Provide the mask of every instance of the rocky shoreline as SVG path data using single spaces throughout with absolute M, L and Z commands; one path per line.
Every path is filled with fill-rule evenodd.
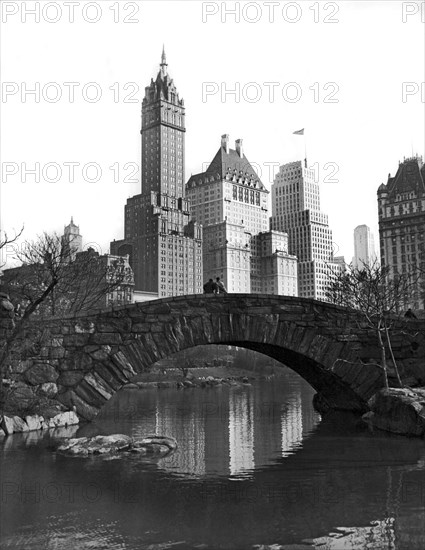
M 10 435 L 14 433 L 21 433 L 30 431 L 54 429 L 60 427 L 66 427 L 79 424 L 79 418 L 75 411 L 66 411 L 55 415 L 49 418 L 42 415 L 34 414 L 23 417 L 16 415 L 0 415 L 0 436 Z
M 205 388 L 223 385 L 240 387 L 243 386 L 250 385 L 252 381 L 256 380 L 260 377 L 243 375 L 237 376 L 214 376 L 208 373 L 212 369 L 208 369 L 206 373 L 208 375 L 198 376 L 190 372 L 185 376 L 182 375 L 168 380 L 161 379 L 146 381 L 142 379 L 125 385 L 122 389 L 154 389 L 175 388 L 179 389 L 192 388 Z
M 369 399 L 368 406 L 369 410 L 362 416 L 362 422 L 372 430 L 377 429 L 400 435 L 412 437 L 425 437 L 425 388 L 411 388 L 407 387 L 383 389 Z M 232 370 L 226 367 L 193 368 L 184 374 L 178 369 L 171 369 L 171 371 L 146 373 L 136 377 L 134 382 L 124 385 L 122 390 L 159 390 L 169 388 L 177 388 L 182 390 L 199 388 L 203 389 L 223 386 L 238 387 L 242 388 L 251 385 L 253 381 L 260 379 L 274 379 L 274 374 L 266 376 L 251 372 L 246 372 L 234 369 L 233 376 L 227 376 Z M 75 411 L 56 411 L 46 410 L 46 414 L 29 414 L 25 416 L 11 413 L 0 415 L 0 436 L 37 430 L 48 430 L 54 428 L 71 426 L 80 423 L 79 418 Z M 327 414 L 328 408 L 318 393 L 314 395 L 313 403 L 317 411 L 322 415 Z
M 192 369 L 200 375 L 189 372 L 184 377 L 179 369 L 172 369 L 168 372 L 156 372 L 143 374 L 136 377 L 134 382 L 124 385 L 122 390 L 140 390 L 174 388 L 205 388 L 223 385 L 240 387 L 248 385 L 260 376 L 253 376 L 239 370 L 235 370 L 235 376 L 223 377 L 223 374 L 229 373 L 229 369 L 224 367 Z M 46 406 L 39 406 L 36 413 L 24 414 L 18 405 L 15 411 L 9 410 L 0 415 L 0 437 L 11 434 L 37 430 L 47 430 L 59 427 L 65 427 L 77 424 L 81 421 L 75 411 L 66 411 L 59 403 L 53 408 L 50 400 L 46 400 Z

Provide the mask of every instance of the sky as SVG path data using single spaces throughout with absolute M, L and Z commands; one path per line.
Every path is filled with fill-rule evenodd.
M 353 229 L 360 224 L 370 225 L 378 241 L 376 190 L 396 172 L 399 161 L 414 154 L 424 155 L 424 112 L 425 106 L 424 43 L 425 3 L 396 1 L 286 2 L 118 1 L 77 2 L 1 2 L 1 111 L 0 160 L 2 173 L 0 193 L 0 228 L 10 234 L 24 226 L 23 239 L 32 239 L 44 231 L 61 233 L 72 215 L 86 244 L 106 253 L 111 240 L 122 238 L 125 199 L 140 192 L 141 104 L 145 87 L 157 73 L 164 43 L 169 71 L 186 106 L 186 178 L 205 169 L 218 150 L 222 133 L 230 135 L 231 148 L 238 137 L 244 139 L 244 151 L 269 191 L 278 165 L 304 158 L 305 150 L 309 166 L 315 167 L 320 186 L 322 211 L 328 214 L 336 253 L 351 262 L 353 251 Z M 305 137 L 292 135 L 304 127 Z

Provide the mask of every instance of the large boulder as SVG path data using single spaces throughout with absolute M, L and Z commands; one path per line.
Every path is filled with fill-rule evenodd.
M 66 455 L 83 456 L 105 454 L 113 454 L 128 449 L 132 442 L 132 438 L 129 436 L 121 434 L 113 434 L 115 435 L 77 438 L 69 439 L 57 448 L 58 452 Z
M 33 388 L 23 383 L 17 383 L 11 387 L 7 394 L 5 405 L 5 411 L 19 414 L 21 412 L 28 411 L 33 408 L 37 401 L 37 397 Z
M 75 456 L 107 455 L 125 452 L 137 453 L 143 456 L 151 456 L 157 458 L 163 457 L 174 451 L 177 447 L 177 441 L 173 438 L 154 435 L 134 440 L 129 436 L 121 434 L 113 434 L 115 435 L 77 438 L 68 439 L 61 444 L 57 449 L 58 452 L 66 455 Z
M 425 436 L 425 389 L 395 388 L 381 390 L 369 399 L 368 403 L 370 411 L 361 417 L 369 426 L 394 433 L 412 436 Z
M 27 424 L 21 417 L 17 416 L 13 416 L 9 417 L 5 415 L 2 419 L 1 426 L 5 433 L 5 434 L 9 435 L 14 433 L 25 432 L 30 430 Z
M 44 417 L 39 415 L 27 415 L 25 418 L 26 423 L 28 427 L 29 431 L 38 430 L 43 429 L 44 425 Z
M 74 425 L 79 423 L 79 419 L 77 415 L 74 411 L 67 411 L 58 414 L 48 420 L 48 427 L 51 428 Z

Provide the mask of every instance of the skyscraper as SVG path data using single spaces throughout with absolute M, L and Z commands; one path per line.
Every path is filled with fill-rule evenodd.
M 354 250 L 353 267 L 357 269 L 361 269 L 366 266 L 371 267 L 377 260 L 374 243 L 374 236 L 370 229 L 366 224 L 357 226 L 354 230 Z
M 399 166 L 396 174 L 393 178 L 389 173 L 387 184 L 381 184 L 377 192 L 378 200 L 379 230 L 381 265 L 391 267 L 391 274 L 411 274 L 412 286 L 409 298 L 404 306 L 416 309 L 424 307 L 425 277 L 425 167 L 421 157 L 416 156 L 404 160 Z
M 73 217 L 71 217 L 71 221 L 68 225 L 64 227 L 64 233 L 62 237 L 61 236 L 63 250 L 68 257 L 69 261 L 74 261 L 77 253 L 82 252 L 83 249 L 82 244 L 82 236 L 79 231 L 79 226 L 74 225 Z
M 156 78 L 145 89 L 145 96 L 142 103 L 142 145 L 141 194 L 129 198 L 125 209 L 125 221 L 124 240 L 111 242 L 111 252 L 120 255 L 128 254 L 135 278 L 135 289 L 157 293 L 159 297 L 197 293 L 202 292 L 202 226 L 191 221 L 188 201 L 185 197 L 184 175 L 185 145 L 185 112 L 184 101 L 180 98 L 173 80 L 169 75 L 165 53 L 163 50 L 159 71 Z
M 304 162 L 296 161 L 281 166 L 272 186 L 272 212 L 271 225 L 272 229 L 289 233 L 289 253 L 298 257 L 298 296 L 303 297 L 325 300 L 325 291 L 332 272 L 341 270 L 341 264 L 335 264 L 333 260 L 332 233 L 328 224 L 328 216 L 320 211 L 320 203 L 319 186 L 314 180 L 314 171 L 306 167 Z
M 187 195 L 190 200 L 191 212 L 194 219 L 203 225 L 204 244 L 203 249 L 204 279 L 220 277 L 230 292 L 297 295 L 297 267 L 296 258 L 288 254 L 288 247 L 287 235 L 277 231 L 269 233 L 268 192 L 245 155 L 242 138 L 235 141 L 235 149 L 229 148 L 229 135 L 225 134 L 221 137 L 220 147 L 206 171 L 192 176 L 187 183 Z

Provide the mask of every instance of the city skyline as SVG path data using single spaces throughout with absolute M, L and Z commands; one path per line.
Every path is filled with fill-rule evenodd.
M 273 168 L 304 157 L 304 138 L 292 133 L 304 127 L 308 164 L 318 171 L 323 210 L 328 213 L 337 255 L 353 256 L 352 230 L 359 224 L 367 224 L 377 236 L 377 188 L 387 180 L 388 171 L 394 175 L 400 161 L 414 153 L 423 154 L 421 83 L 420 15 L 403 17 L 400 5 L 370 3 L 338 2 L 337 24 L 327 24 L 322 20 L 331 13 L 315 13 L 311 5 L 305 7 L 298 22 L 290 23 L 277 14 L 272 24 L 265 15 L 256 23 L 249 22 L 249 13 L 236 24 L 229 15 L 223 24 L 218 14 L 206 13 L 203 7 L 177 1 L 166 8 L 143 2 L 137 24 L 112 23 L 106 12 L 95 25 L 78 20 L 79 42 L 68 48 L 74 27 L 62 20 L 55 25 L 44 21 L 24 25 L 14 16 L 4 25 L 3 42 L 9 45 L 9 54 L 3 56 L 3 82 L 17 83 L 18 91 L 2 98 L 2 163 L 17 164 L 18 172 L 3 179 L 1 194 L 1 228 L 10 232 L 25 225 L 24 238 L 32 238 L 43 230 L 59 232 L 72 215 L 82 229 L 85 245 L 96 243 L 106 253 L 109 242 L 123 234 L 123 206 L 127 198 L 140 191 L 140 174 L 131 178 L 133 164 L 140 166 L 140 110 L 144 84 L 154 76 L 164 41 L 171 73 L 188 109 L 186 145 L 185 180 L 204 169 L 216 147 L 217 135 L 230 134 L 232 140 L 243 137 L 248 159 L 262 170 L 261 179 L 270 192 Z M 27 183 L 21 183 L 22 163 L 60 164 L 64 175 L 58 183 L 35 182 L 30 174 Z M 65 82 L 77 82 L 74 104 L 63 100 L 53 103 L 43 100 L 43 84 L 57 82 L 65 97 Z M 89 162 L 102 166 L 102 178 L 96 184 L 83 181 L 78 169 Z M 81 98 L 81 90 L 87 82 L 94 82 L 102 89 L 102 99 L 92 103 Z M 206 42 L 227 25 L 226 42 L 193 49 L 193 41 L 203 38 Z M 40 101 L 22 101 L 23 83 L 33 88 L 36 81 L 41 85 Z M 189 40 L 179 40 L 181 30 L 174 27 L 175 16 L 184 8 Z M 66 183 L 64 163 L 79 162 L 74 183 Z M 419 83 L 419 92 L 402 98 L 402 83 Z M 379 42 L 395 31 L 400 38 L 395 44 Z M 362 39 L 351 52 L 351 45 L 358 36 L 356 22 L 362 26 Z M 256 41 L 241 41 L 247 31 L 255 31 Z M 314 50 L 302 41 L 296 41 L 300 34 L 316 44 Z M 300 87 L 303 98 L 292 103 L 289 99 Z M 324 103 L 322 99 L 332 93 L 339 103 Z M 23 34 L 33 43 L 33 49 L 24 48 Z M 239 83 L 239 101 L 229 92 Z M 340 207 L 350 193 L 350 209 Z M 125 175 L 131 182 L 114 183 L 114 177 L 121 181 Z M 255 94 L 262 93 L 259 101 L 251 101 Z M 272 87 L 276 93 L 273 101 L 269 101 Z M 386 24 L 382 31 L 379 24 L 384 17 Z M 124 98 L 136 99 L 134 103 L 124 102 Z M 48 90 L 51 96 L 56 89 L 53 85 Z M 96 86 L 85 91 L 95 94 Z M 47 50 L 52 40 L 55 50 Z M 116 40 L 109 40 L 112 29 Z M 97 48 L 89 47 L 95 39 Z

